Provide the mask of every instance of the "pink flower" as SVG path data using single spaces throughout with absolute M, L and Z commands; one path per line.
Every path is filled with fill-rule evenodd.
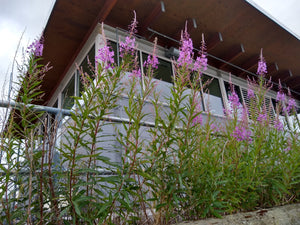
M 122 41 L 120 41 L 120 56 L 123 57 L 123 56 L 128 54 L 130 55 L 134 55 L 136 45 L 135 47 L 135 44 L 136 40 L 134 36 L 134 35 L 137 31 L 137 26 L 136 13 L 137 12 L 133 11 L 134 12 L 134 16 L 133 20 L 129 26 L 129 36 L 126 37 L 124 42 Z
M 254 91 L 250 88 L 248 88 L 248 90 L 247 95 L 249 99 L 254 98 L 255 98 L 255 96 Z
M 257 118 L 257 121 L 263 124 L 264 123 L 267 121 L 267 114 L 263 113 L 261 114 L 259 114 Z
M 251 142 L 252 140 L 250 136 L 251 136 L 251 131 L 247 130 L 246 128 L 237 126 L 231 135 L 232 137 L 236 138 L 237 141 L 246 141 Z
M 229 102 L 231 103 L 233 107 L 236 107 L 234 108 L 240 107 L 241 103 L 240 104 L 239 98 L 237 94 L 234 89 L 233 90 L 229 96 L 228 97 Z
M 227 111 L 225 108 L 224 112 L 229 115 L 235 114 L 242 106 L 240 102 L 240 100 L 237 93 L 236 92 L 234 86 L 231 81 L 231 75 L 230 73 L 230 78 L 229 82 L 230 86 L 230 91 L 228 95 L 228 98 L 229 108 Z
M 266 74 L 267 74 L 267 66 L 264 58 L 262 53 L 262 49 L 261 49 L 259 62 L 258 63 L 257 74 L 263 76 Z
M 137 34 L 137 25 L 138 23 L 136 18 L 136 14 L 135 10 L 133 10 L 134 16 L 132 21 L 130 25 L 129 26 L 129 30 L 131 35 L 135 34 L 136 32 Z
M 279 91 L 277 92 L 276 101 L 281 102 L 285 102 L 285 94 L 281 91 Z
M 111 49 L 105 44 L 103 47 L 98 50 L 98 54 L 95 57 L 96 64 L 97 63 L 101 63 L 101 62 L 105 65 L 105 69 L 113 68 L 114 60 L 114 52 L 109 50 Z
M 155 55 L 148 55 L 147 59 L 144 63 L 143 66 L 148 68 L 150 66 L 153 68 L 157 69 L 158 67 L 159 62 L 157 56 Z
M 283 131 L 283 127 L 284 129 L 282 122 L 278 119 L 276 119 L 274 123 L 274 128 L 279 131 Z
M 290 113 L 290 111 L 296 108 L 296 103 L 294 99 L 290 98 L 288 101 L 288 104 L 285 110 L 286 110 L 287 113 Z
M 181 35 L 181 44 L 178 61 L 178 65 L 181 66 L 185 66 L 187 67 L 192 64 L 193 60 L 193 45 L 192 40 L 189 35 L 187 31 L 187 25 L 185 26 L 185 30 Z
M 200 114 L 195 117 L 194 118 L 192 122 L 193 127 L 194 126 L 198 124 L 202 125 L 203 121 L 203 118 L 201 114 Z
M 44 39 L 42 36 L 40 39 L 36 39 L 36 40 L 32 42 L 32 44 L 28 46 L 27 51 L 27 53 L 33 54 L 34 56 L 38 57 L 42 56 L 43 52 L 43 46 L 44 48 L 43 42 L 44 44 Z
M 123 57 L 125 56 L 123 55 L 131 54 L 129 55 L 134 55 L 135 49 L 135 41 L 136 41 L 134 37 L 127 36 L 125 39 L 125 42 L 120 41 L 120 56 Z
M 199 55 L 201 55 L 197 57 L 195 62 L 194 65 L 193 70 L 195 71 L 199 71 L 200 76 L 201 75 L 203 71 L 207 70 L 207 64 L 208 66 L 207 61 L 208 61 L 207 58 L 206 48 L 204 39 L 204 35 L 202 33 L 202 37 L 201 48 L 199 52 Z
M 199 71 L 199 72 L 201 75 L 203 71 L 207 70 L 207 60 L 208 62 L 206 55 L 202 54 L 201 55 L 197 57 L 195 62 L 194 65 L 193 70 L 195 71 Z
M 202 115 L 200 114 L 201 112 L 201 103 L 197 98 L 194 103 L 195 103 L 195 111 L 194 116 L 195 116 L 192 122 L 192 124 L 193 126 L 197 124 L 198 124 L 202 125 L 203 119 Z
M 134 71 L 133 69 L 130 75 L 129 73 L 129 77 L 131 77 L 140 78 L 141 76 L 141 71 L 139 68 L 138 70 L 134 69 Z

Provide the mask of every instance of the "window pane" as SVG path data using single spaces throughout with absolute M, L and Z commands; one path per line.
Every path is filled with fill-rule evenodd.
M 62 93 L 62 99 L 63 103 L 62 106 L 64 109 L 71 109 L 74 104 L 74 99 L 71 97 L 75 95 L 75 77 L 73 74 L 73 76 L 65 88 Z
M 281 111 L 277 112 L 277 107 L 279 107 L 279 105 L 277 104 L 279 104 L 275 99 L 271 98 L 271 101 L 275 112 L 274 119 L 277 115 L 275 114 L 279 113 L 278 117 L 280 122 L 283 124 L 284 128 L 284 129 L 288 130 L 289 129 L 288 122 L 288 117 L 287 117 L 285 112 L 283 111 L 285 110 L 279 110 Z
M 95 46 L 94 44 L 88 53 L 84 58 L 79 68 L 83 70 L 81 72 L 87 73 L 90 77 L 94 74 L 93 73 L 91 66 L 94 67 L 95 65 Z M 79 89 L 80 94 L 83 91 L 84 87 L 82 82 L 80 78 Z M 89 63 L 90 61 L 90 65 Z M 81 77 L 81 74 L 80 75 Z
M 117 60 L 118 55 L 117 52 L 118 52 L 117 49 L 117 43 L 113 41 L 109 40 L 108 39 L 107 43 L 110 48 L 110 51 L 111 49 L 114 53 L 114 62 L 117 66 L 118 61 Z M 121 62 L 121 59 L 120 60 Z
M 241 94 L 240 87 L 236 85 L 233 85 L 232 83 L 232 87 L 231 87 L 229 82 L 224 81 L 225 90 L 226 90 L 227 99 L 229 100 L 229 96 L 233 93 L 232 92 L 231 88 L 233 88 L 236 94 L 238 95 L 239 101 L 241 104 L 242 106 L 243 102 Z M 242 116 L 242 107 L 239 107 L 238 110 L 238 117 L 241 118 Z M 233 109 L 233 107 L 229 101 L 228 109 L 232 111 Z
M 169 83 L 173 83 L 172 72 L 172 66 L 171 62 L 158 58 L 158 63 L 159 61 L 158 68 L 154 70 L 155 78 Z M 144 53 L 142 53 L 143 63 L 147 60 L 148 54 Z M 145 71 L 145 68 L 144 69 Z
M 198 106 L 199 106 L 198 110 L 204 111 L 204 106 L 202 94 L 200 90 L 199 83 L 198 81 L 197 83 L 197 88 L 199 88 L 197 94 L 197 98 Z M 192 95 L 193 91 L 192 93 L 192 88 L 190 84 L 189 85 L 188 83 L 186 91 L 185 89 L 182 96 L 187 96 L 182 102 L 184 105 L 189 105 L 190 103 L 188 95 Z M 192 73 L 190 79 L 192 83 L 197 81 L 194 81 L 196 75 L 197 76 L 199 75 L 196 73 Z
M 107 40 L 107 45 L 109 46 L 110 50 L 114 52 L 114 61 L 115 65 L 118 65 L 118 67 L 122 62 L 122 57 L 120 57 L 120 54 L 119 54 L 118 53 L 118 43 L 114 41 L 110 40 Z M 134 54 L 138 55 L 137 56 L 137 66 L 140 66 L 140 62 L 139 51 L 135 50 Z M 119 60 L 119 65 L 118 64 L 118 55 L 119 55 Z M 119 49 L 120 51 L 120 48 Z M 135 55 L 134 56 L 135 58 Z
M 207 75 L 203 74 L 202 78 L 202 82 L 204 86 L 204 97 L 205 105 L 207 110 L 214 114 L 223 115 L 224 115 L 223 108 L 224 108 L 221 91 L 220 89 L 219 82 L 217 78 L 213 78 Z
M 239 100 L 239 101 L 242 105 L 243 102 L 241 94 L 240 87 L 236 85 L 233 85 L 233 88 L 235 92 L 238 96 Z M 229 95 L 231 95 L 232 92 L 231 91 L 230 83 L 225 81 L 224 82 L 225 87 L 227 96 L 228 99 Z

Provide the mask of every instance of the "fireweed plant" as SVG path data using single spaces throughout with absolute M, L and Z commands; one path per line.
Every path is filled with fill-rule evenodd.
M 35 111 L 30 103 L 37 103 L 43 94 L 40 88 L 43 76 L 50 67 L 41 65 L 43 45 L 41 40 L 35 41 L 28 49 L 28 63 L 20 73 L 19 94 L 15 100 L 21 103 L 19 108 L 11 109 L 11 116 L 5 123 L 5 129 L 1 134 L 1 190 L 1 222 L 7 224 L 170 224 L 185 220 L 194 220 L 213 216 L 218 217 L 230 213 L 297 202 L 300 198 L 300 155 L 298 150 L 300 146 L 298 134 L 299 121 L 296 112 L 295 100 L 280 87 L 278 91 L 275 118 L 270 112 L 270 103 L 265 96 L 271 87 L 271 82 L 266 80 L 267 70 L 266 63 L 261 52 L 258 64 L 257 79 L 248 80 L 248 101 L 246 105 L 240 101 L 233 84 L 228 98 L 230 107 L 224 110 L 226 117 L 221 125 L 216 122 L 210 112 L 203 112 L 201 99 L 207 83 L 202 84 L 202 75 L 207 67 L 207 57 L 204 36 L 200 45 L 200 52 L 194 56 L 193 42 L 186 29 L 182 31 L 179 58 L 173 60 L 174 68 L 173 85 L 170 89 L 170 95 L 162 105 L 158 86 L 161 81 L 155 79 L 159 62 L 156 53 L 156 38 L 152 54 L 140 65 L 137 56 L 135 35 L 137 26 L 135 15 L 128 34 L 120 44 L 120 54 L 122 58 L 119 67 L 114 60 L 114 54 L 105 37 L 103 29 L 101 46 L 94 59 L 89 59 L 92 74 L 88 74 L 79 68 L 84 89 L 79 97 L 75 97 L 71 115 L 63 118 L 59 114 L 55 116 Z M 284 115 L 288 118 L 295 118 L 291 129 L 287 129 L 287 125 L 283 122 Z M 118 120 L 121 114 L 122 120 Z

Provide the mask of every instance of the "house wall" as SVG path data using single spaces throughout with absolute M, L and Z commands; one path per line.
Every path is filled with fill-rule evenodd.
M 203 122 L 207 121 L 209 111 L 213 121 L 217 127 L 220 126 L 226 122 L 226 118 L 223 112 L 223 108 L 229 108 L 227 90 L 224 82 L 231 82 L 238 87 L 241 103 L 248 104 L 247 93 L 248 85 L 246 81 L 233 75 L 230 76 L 228 73 L 209 66 L 204 75 L 214 79 L 214 87 L 206 92 L 204 91 L 200 94 L 204 97 L 203 106 Z M 50 101 L 48 106 L 53 106 L 57 101 L 57 107 L 63 108 L 66 98 L 65 89 L 72 79 L 74 79 L 72 92 L 72 96 L 79 95 L 80 83 L 80 79 L 78 69 L 89 53 L 92 49 L 94 56 L 102 45 L 102 36 L 100 33 L 101 28 L 99 24 L 95 29 L 78 55 Z M 124 133 L 124 126 L 120 123 L 109 123 L 104 126 L 104 130 L 99 135 L 99 140 L 105 140 L 103 147 L 106 150 L 104 155 L 116 162 L 121 162 L 121 157 L 122 151 L 120 145 L 115 138 L 118 134 L 117 130 Z M 170 97 L 170 88 L 174 84 L 167 82 L 168 78 L 163 77 L 162 80 L 157 80 L 158 84 L 155 91 L 160 92 L 159 100 L 162 108 L 162 117 L 166 116 L 171 112 L 166 98 Z M 129 118 L 123 108 L 128 105 L 128 98 L 126 92 L 128 77 L 128 72 L 122 80 L 124 86 L 125 92 L 118 101 L 119 106 L 110 114 L 125 121 Z M 125 39 L 126 34 L 122 31 L 113 28 L 108 26 L 104 26 L 105 34 L 108 40 L 116 43 Z M 153 44 L 143 39 L 137 39 L 137 48 L 139 56 L 142 62 L 143 54 L 151 54 L 153 49 Z M 150 98 L 145 104 L 144 110 L 149 114 L 144 118 L 145 122 L 153 123 L 155 118 L 153 106 Z M 173 62 L 165 56 L 166 50 L 162 47 L 158 46 L 156 51 L 159 59 L 167 65 L 171 65 L 172 71 L 174 67 Z M 275 113 L 274 106 L 271 99 L 275 102 L 276 97 L 276 93 L 272 91 L 268 91 L 267 97 L 269 109 L 269 114 L 274 117 Z M 147 131 L 150 128 L 144 125 L 141 129 L 141 135 L 146 140 L 150 138 Z M 72 122 L 67 116 L 63 121 L 62 134 L 67 122 Z M 62 143 L 66 143 L 66 137 L 61 136 Z M 104 137 L 110 137 L 109 141 L 102 138 Z M 85 152 L 82 148 L 80 151 Z M 219 90 L 215 90 L 218 86 Z M 281 119 L 284 120 L 284 115 Z

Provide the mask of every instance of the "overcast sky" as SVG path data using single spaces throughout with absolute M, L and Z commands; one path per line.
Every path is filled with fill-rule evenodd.
M 24 31 L 24 35 L 22 39 L 21 46 L 24 48 L 36 38 L 40 36 L 45 26 L 55 1 L 56 0 L 1 0 L 0 7 L 0 88 L 2 89 L 5 79 L 6 81 L 6 88 L 8 81 L 12 63 L 16 48 L 22 34 Z M 287 27 L 293 33 L 300 37 L 300 0 L 246 0 L 250 2 L 254 2 L 277 21 Z M 18 58 L 20 61 L 20 52 Z
M 19 54 L 18 61 L 21 61 L 21 53 L 24 48 L 36 38 L 40 36 L 46 24 L 55 0 L 0 0 L 0 91 L 3 87 L 4 81 L 6 88 L 9 79 L 9 75 L 11 71 L 11 67 L 12 63 L 18 43 L 23 33 L 24 33 L 20 46 L 21 46 Z M 0 95 L 4 92 L 1 90 Z

